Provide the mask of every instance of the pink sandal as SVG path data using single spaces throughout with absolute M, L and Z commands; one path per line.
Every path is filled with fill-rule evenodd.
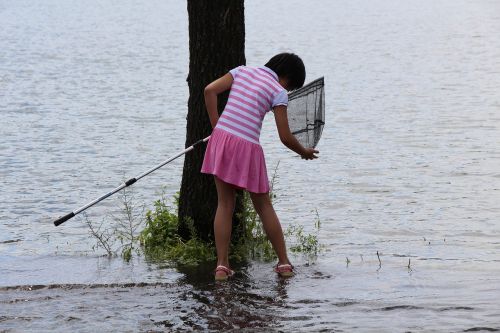
M 276 270 L 274 271 L 280 275 L 278 276 L 285 277 L 290 277 L 294 275 L 294 269 L 293 265 L 289 264 L 285 264 L 281 265 L 277 264 L 274 270 Z
M 228 278 L 233 276 L 234 275 L 234 271 L 225 266 L 221 265 L 219 265 L 215 270 L 215 280 L 218 281 L 226 281 Z M 224 274 L 220 274 L 218 275 L 219 272 L 225 273 Z

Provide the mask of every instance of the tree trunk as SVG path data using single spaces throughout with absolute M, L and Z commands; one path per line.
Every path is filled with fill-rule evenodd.
M 245 63 L 244 46 L 245 38 L 244 15 L 244 0 L 188 0 L 187 4 L 189 19 L 189 45 L 190 51 L 189 74 L 187 80 L 190 94 L 188 104 L 186 148 L 195 142 L 210 135 L 212 130 L 204 102 L 204 89 L 206 85 L 225 74 L 231 69 Z M 198 236 L 205 240 L 213 240 L 213 223 L 217 202 L 217 196 L 213 176 L 200 173 L 206 147 L 204 143 L 185 155 L 184 166 L 179 201 L 179 233 L 184 239 L 188 239 L 192 236 L 190 226 L 192 225 Z M 219 114 L 226 103 L 228 94 L 218 96 Z M 235 218 L 233 223 L 239 223 L 236 215 L 241 208 L 241 195 L 238 196 Z

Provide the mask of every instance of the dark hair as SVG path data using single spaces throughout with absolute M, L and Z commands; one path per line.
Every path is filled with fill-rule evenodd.
M 292 53 L 281 53 L 272 57 L 265 65 L 267 67 L 273 70 L 279 77 L 283 77 L 288 79 L 289 89 L 294 90 L 303 86 L 305 79 L 306 73 L 304 64 L 300 57 Z

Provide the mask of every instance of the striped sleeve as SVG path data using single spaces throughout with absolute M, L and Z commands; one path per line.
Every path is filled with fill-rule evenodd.
M 239 71 L 240 71 L 243 66 L 239 66 L 235 68 L 234 68 L 229 71 L 229 72 L 232 76 L 234 80 L 235 79 Z
M 288 95 L 284 89 L 280 91 L 274 96 L 274 97 L 272 101 L 272 108 L 273 108 L 280 105 L 287 106 L 288 104 Z

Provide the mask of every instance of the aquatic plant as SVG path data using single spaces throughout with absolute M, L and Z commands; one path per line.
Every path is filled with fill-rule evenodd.
M 146 225 L 140 237 L 144 252 L 149 259 L 156 260 L 167 260 L 186 265 L 208 261 L 216 259 L 215 243 L 200 240 L 193 227 L 192 238 L 187 241 L 183 240 L 178 233 L 177 196 L 174 197 L 174 206 L 169 204 L 167 199 L 163 197 L 155 202 L 154 209 L 146 212 Z M 274 259 L 274 253 L 271 245 L 264 233 L 256 212 L 251 207 L 251 201 L 247 193 L 244 197 L 244 208 L 242 214 L 243 222 L 240 226 L 240 230 L 233 231 L 240 234 L 238 242 L 232 242 L 230 252 L 232 260 L 241 261 L 248 259 L 254 259 L 269 260 Z M 192 225 L 187 221 L 188 226 Z
M 84 214 L 84 218 L 86 223 L 89 228 L 89 232 L 92 237 L 96 239 L 96 244 L 91 247 L 95 252 L 100 248 L 104 249 L 109 257 L 114 256 L 118 253 L 127 261 L 131 259 L 134 251 L 139 254 L 140 248 L 138 243 L 139 239 L 139 231 L 142 227 L 144 223 L 144 206 L 137 207 L 134 201 L 134 194 L 129 190 L 125 189 L 121 193 L 120 201 L 122 205 L 119 215 L 112 215 L 110 216 L 115 223 L 110 223 L 104 218 L 98 226 L 92 222 L 88 215 Z M 114 246 L 119 242 L 120 246 Z
M 314 260 L 317 256 L 324 248 L 319 242 L 318 236 L 321 224 L 318 211 L 315 209 L 316 215 L 316 219 L 314 224 L 315 228 L 315 234 L 306 234 L 304 231 L 304 225 L 299 225 L 293 224 L 289 226 L 285 232 L 285 236 L 290 244 L 290 251 L 293 253 L 299 253 L 305 256 L 309 261 Z
M 184 221 L 192 236 L 189 240 L 184 240 L 179 233 L 178 209 L 179 205 L 179 194 L 174 195 L 170 201 L 164 191 L 159 199 L 155 201 L 152 209 L 145 211 L 144 206 L 138 207 L 134 202 L 134 195 L 129 189 L 122 192 L 120 213 L 116 216 L 111 216 L 115 223 L 109 223 L 104 220 L 97 226 L 85 215 L 86 221 L 89 228 L 89 233 L 97 240 L 92 250 L 104 249 L 109 256 L 115 256 L 118 252 L 127 261 L 131 259 L 134 253 L 143 253 L 149 260 L 158 261 L 166 261 L 186 265 L 196 264 L 202 262 L 212 261 L 216 259 L 216 251 L 214 242 L 201 239 L 197 233 L 191 220 Z M 239 217 L 242 222 L 234 228 L 233 233 L 239 236 L 232 239 L 230 253 L 231 260 L 239 262 L 250 260 L 272 261 L 276 259 L 273 248 L 264 231 L 259 217 L 254 208 L 249 194 L 244 192 L 242 201 L 243 207 Z M 320 225 L 319 215 L 316 209 L 315 234 L 306 233 L 303 226 L 292 224 L 284 232 L 291 253 L 304 255 L 308 261 L 314 260 L 323 247 L 319 245 L 318 236 Z M 270 194 L 271 200 L 276 200 L 277 196 L 274 190 L 274 186 L 278 178 L 277 174 L 278 162 L 271 180 L 271 189 Z
M 178 195 L 174 195 L 175 208 L 171 206 L 163 194 L 162 197 L 154 203 L 154 209 L 147 211 L 145 227 L 140 234 L 140 242 L 147 257 L 152 260 L 164 260 L 171 261 L 183 264 L 192 264 L 203 261 L 215 259 L 215 247 L 213 243 L 208 243 L 200 240 L 191 223 L 187 220 L 187 225 L 191 228 L 192 238 L 185 242 L 178 233 L 178 217 L 177 213 L 178 205 Z
M 187 220 L 187 224 L 193 237 L 187 241 L 183 240 L 178 233 L 178 195 L 174 196 L 173 206 L 171 205 L 163 194 L 160 199 L 155 202 L 154 209 L 146 213 L 146 225 L 140 237 L 144 252 L 149 259 L 173 261 L 182 264 L 192 264 L 216 259 L 215 243 L 201 240 L 196 233 L 194 226 Z M 233 237 L 230 247 L 230 259 L 234 261 L 258 260 L 267 261 L 275 260 L 276 258 L 273 248 L 264 231 L 259 217 L 253 206 L 249 193 L 244 191 L 242 203 L 244 208 L 238 217 L 242 222 L 233 229 L 233 234 L 238 234 L 237 242 Z M 303 226 L 290 225 L 284 233 L 289 245 L 289 250 L 293 253 L 299 253 L 305 255 L 308 260 L 313 260 L 320 252 L 322 248 L 318 240 L 320 225 L 319 215 L 316 209 L 316 218 L 315 222 L 316 234 L 306 234 Z M 271 200 L 276 200 L 277 196 L 274 190 L 278 177 L 277 175 L 278 163 L 271 179 L 271 189 L 269 193 Z
M 115 239 L 112 233 L 109 228 L 102 228 L 105 221 L 103 219 L 99 225 L 100 226 L 95 226 L 93 222 L 91 221 L 86 213 L 82 213 L 86 223 L 89 228 L 89 232 L 92 237 L 96 239 L 96 244 L 92 246 L 92 250 L 96 252 L 99 248 L 103 248 L 110 257 L 116 254 L 115 250 L 113 250 L 113 246 Z
M 115 230 L 116 236 L 121 244 L 121 254 L 124 259 L 128 261 L 131 259 L 134 249 L 138 254 L 140 250 L 138 245 L 139 235 L 139 231 L 142 227 L 144 222 L 144 216 L 145 206 L 143 205 L 139 208 L 135 204 L 133 192 L 124 190 L 121 196 L 121 202 L 123 206 L 120 216 L 113 216 L 117 226 Z
M 379 263 L 379 269 L 378 267 L 377 271 L 381 269 L 382 265 L 382 264 L 378 250 L 376 253 Z

